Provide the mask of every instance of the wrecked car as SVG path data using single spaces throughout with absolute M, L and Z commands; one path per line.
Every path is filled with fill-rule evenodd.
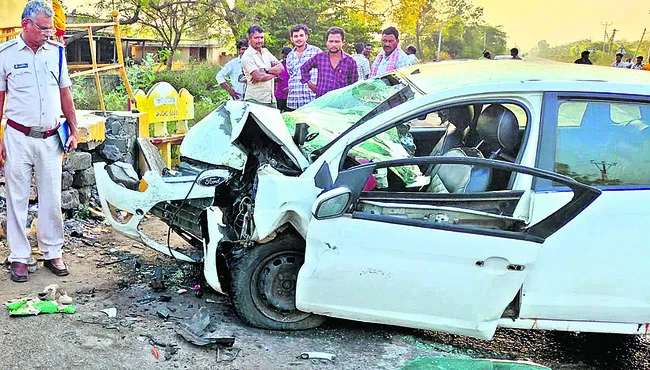
M 650 190 L 650 73 L 562 64 L 462 61 L 413 66 L 330 93 L 293 112 L 280 114 L 279 110 L 230 100 L 194 126 L 180 145 L 181 163 L 177 170 L 166 169 L 146 139 L 138 140 L 148 167 L 137 188 L 123 186 L 103 162 L 94 166 L 104 212 L 115 229 L 177 259 L 202 263 L 207 283 L 217 291 L 231 296 L 237 313 L 249 324 L 260 328 L 297 330 L 316 327 L 329 317 L 426 329 L 491 339 L 497 327 L 616 333 L 647 334 L 650 324 L 650 254 L 648 229 Z M 159 217 L 196 248 L 193 254 L 154 241 L 139 224 L 148 212 Z

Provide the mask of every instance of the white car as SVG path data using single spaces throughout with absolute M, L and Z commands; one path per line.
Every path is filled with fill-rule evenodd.
M 465 61 L 413 66 L 330 93 L 296 111 L 281 115 L 276 109 L 229 100 L 191 129 L 182 144 L 180 171 L 166 170 L 146 140 L 140 140 L 149 168 L 141 180 L 140 190 L 131 190 L 115 182 L 104 163 L 95 165 L 98 188 L 108 220 L 118 230 L 173 257 L 203 263 L 206 280 L 215 290 L 231 295 L 237 312 L 248 324 L 267 329 L 307 329 L 321 324 L 326 316 L 447 332 L 490 339 L 498 327 L 593 332 L 648 334 L 650 321 L 650 73 L 571 64 L 521 63 L 506 64 Z M 196 256 L 157 243 L 138 227 L 146 212 L 158 215 L 196 247 Z

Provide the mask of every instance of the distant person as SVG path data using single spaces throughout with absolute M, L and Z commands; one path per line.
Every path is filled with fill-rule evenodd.
M 216 79 L 222 88 L 227 91 L 230 96 L 235 100 L 242 100 L 243 98 L 246 86 L 246 79 L 242 67 L 241 57 L 248 48 L 248 42 L 245 38 L 237 42 L 236 45 L 238 52 L 238 56 L 224 65 L 216 75 Z M 227 76 L 230 80 L 230 85 L 226 80 Z
M 417 52 L 417 48 L 413 45 L 409 45 L 406 49 L 406 51 L 405 51 L 409 58 L 411 62 L 411 65 L 419 64 L 420 63 L 417 57 L 416 56 Z
M 353 84 L 358 81 L 358 75 L 356 62 L 352 57 L 342 51 L 345 38 L 345 33 L 343 29 L 338 27 L 330 27 L 326 34 L 326 43 L 327 51 L 319 53 L 304 64 L 301 68 L 301 82 L 308 85 L 311 90 L 315 93 L 317 98 L 322 96 L 328 92 Z M 312 69 L 318 69 L 318 77 L 316 85 L 312 82 L 310 73 Z
M 622 60 L 623 56 L 623 54 L 621 53 L 617 53 L 615 58 L 616 58 L 614 62 L 613 62 L 611 66 L 617 68 L 629 68 L 630 66 L 628 63 Z
M 289 74 L 289 88 L 287 100 L 287 111 L 293 111 L 314 100 L 316 96 L 309 87 L 301 82 L 301 67 L 311 58 L 322 51 L 321 49 L 308 43 L 309 35 L 309 30 L 307 25 L 301 24 L 296 24 L 290 30 L 290 39 L 294 46 L 293 50 L 287 57 L 287 70 Z M 316 81 L 318 76 L 318 71 L 314 69 L 311 74 L 311 80 Z
M 638 70 L 642 70 L 644 69 L 643 56 L 637 56 L 636 61 L 636 62 L 631 68 L 631 69 Z
M 368 60 L 371 60 L 372 45 L 368 44 L 366 44 L 364 49 L 363 54 Z
M 382 37 L 381 41 L 383 50 L 378 54 L 373 63 L 370 77 L 379 76 L 391 71 L 410 65 L 410 60 L 407 54 L 399 48 L 399 31 L 394 27 L 389 27 L 382 31 Z
M 520 58 L 519 55 L 519 51 L 517 47 L 510 49 L 510 51 L 511 59 L 516 60 L 522 60 L 521 56 Z
M 590 61 L 589 57 L 590 53 L 588 50 L 586 50 L 581 53 L 581 58 L 575 60 L 574 63 L 577 64 L 583 64 L 590 65 L 594 64 Z
M 482 57 L 478 59 L 482 60 L 491 59 L 492 59 L 491 53 L 489 51 L 485 50 L 483 53 Z
M 363 54 L 366 48 L 365 43 L 355 43 L 355 49 L 356 53 L 353 57 L 357 65 L 357 68 L 359 79 L 360 80 L 368 79 L 370 72 L 370 65 L 369 61 Z
M 648 62 L 644 65 L 643 70 L 646 71 L 650 71 L 650 55 L 648 58 Z
M 281 74 L 284 68 L 278 59 L 264 47 L 264 29 L 258 25 L 252 25 L 248 31 L 248 37 L 249 47 L 242 56 L 242 65 L 247 81 L 247 87 L 244 96 L 244 100 L 250 102 L 271 107 L 276 107 L 276 103 L 274 91 L 274 79 Z
M 286 60 L 287 56 L 292 50 L 292 48 L 285 46 L 282 50 L 282 58 L 281 62 L 284 68 L 284 71 L 280 73 L 276 80 L 276 86 L 275 95 L 277 102 L 277 107 L 281 112 L 285 112 L 287 109 L 287 100 L 289 88 L 288 86 L 289 76 L 288 71 L 286 65 Z

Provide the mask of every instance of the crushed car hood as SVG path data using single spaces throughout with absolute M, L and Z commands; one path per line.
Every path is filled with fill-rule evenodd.
M 259 126 L 266 135 L 279 145 L 282 149 L 297 166 L 303 170 L 310 164 L 292 140 L 292 135 L 278 110 L 260 105 L 237 101 L 228 101 L 218 108 L 194 126 L 186 135 L 180 147 L 181 156 L 206 163 L 215 165 L 224 166 L 238 170 L 242 170 L 246 163 L 247 153 L 235 144 L 244 127 L 251 117 Z

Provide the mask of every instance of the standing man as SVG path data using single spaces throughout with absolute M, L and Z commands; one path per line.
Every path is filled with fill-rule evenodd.
M 317 98 L 322 96 L 328 92 L 334 90 L 356 83 L 358 79 L 357 65 L 353 58 L 342 51 L 345 35 L 344 30 L 338 27 L 330 27 L 326 34 L 326 42 L 327 52 L 322 52 L 307 61 L 301 68 L 301 82 L 308 85 L 311 90 L 315 93 Z M 318 75 L 317 84 L 312 83 L 310 73 L 313 68 L 318 69 Z
M 246 78 L 243 71 L 241 57 L 248 48 L 248 41 L 244 39 L 237 41 L 236 45 L 239 55 L 235 58 L 231 60 L 223 66 L 216 76 L 217 81 L 223 89 L 227 91 L 233 100 L 242 100 L 244 96 L 246 85 Z M 230 80 L 230 86 L 226 80 L 228 76 Z
M 365 47 L 365 43 L 355 43 L 355 49 L 356 53 L 353 57 L 357 65 L 357 69 L 359 80 L 368 79 L 370 72 L 370 65 L 369 61 L 363 54 Z
M 413 45 L 409 45 L 406 50 L 406 54 L 408 55 L 411 65 L 419 64 L 420 63 L 416 56 L 417 50 L 417 48 Z
M 369 60 L 371 59 L 372 45 L 366 43 L 365 48 L 363 52 L 363 55 Z
M 650 71 L 650 55 L 648 58 L 648 62 L 644 65 L 643 70 L 646 71 Z
M 410 65 L 410 61 L 408 55 L 399 48 L 399 31 L 394 27 L 387 27 L 382 33 L 382 37 L 381 41 L 383 50 L 378 54 L 372 66 L 371 77 L 379 76 L 396 69 Z
M 592 63 L 589 58 L 590 52 L 587 50 L 586 50 L 581 53 L 581 58 L 575 60 L 574 63 L 577 64 L 581 64 L 592 65 Z
M 511 55 L 511 59 L 516 60 L 522 60 L 522 58 L 518 56 L 519 52 L 518 48 L 514 47 L 516 48 L 511 48 L 510 51 Z
M 250 102 L 259 104 L 275 108 L 276 104 L 274 93 L 274 80 L 284 70 L 283 66 L 273 54 L 263 47 L 264 43 L 264 30 L 259 25 L 254 25 L 249 28 L 248 35 L 249 48 L 242 54 L 242 65 L 247 83 L 247 87 L 244 96 L 244 100 Z
M 623 54 L 621 53 L 617 53 L 616 56 L 615 62 L 613 62 L 611 66 L 617 68 L 630 68 L 630 65 L 626 62 L 622 60 Z
M 643 56 L 637 56 L 636 61 L 636 62 L 631 68 L 635 70 L 642 70 L 644 69 Z
M 277 101 L 277 107 L 281 112 L 285 112 L 287 108 L 288 86 L 289 75 L 286 66 L 286 59 L 288 55 L 292 50 L 290 47 L 286 46 L 282 50 L 282 60 L 281 62 L 284 68 L 282 72 L 276 80 L 275 96 Z
M 62 258 L 62 248 L 64 241 L 63 223 L 61 210 L 62 144 L 57 134 L 58 120 L 61 110 L 68 121 L 69 137 L 66 143 L 70 151 L 77 147 L 77 122 L 70 88 L 72 84 L 68 74 L 63 45 L 49 40 L 55 33 L 52 7 L 42 0 L 27 2 L 22 14 L 22 32 L 16 39 L 0 44 L 0 113 L 6 108 L 7 125 L 0 147 L 0 158 L 4 165 L 7 193 L 7 239 L 11 252 L 8 259 L 11 263 L 11 279 L 16 282 L 25 282 L 29 278 L 26 263 L 30 257 L 31 249 L 25 231 L 31 178 L 33 173 L 37 182 L 39 204 L 37 234 L 38 244 L 45 258 L 45 266 L 58 276 L 68 275 L 68 270 Z
M 293 50 L 287 57 L 287 70 L 289 74 L 289 90 L 287 98 L 287 111 L 293 111 L 314 100 L 316 96 L 309 87 L 301 82 L 301 67 L 310 59 L 317 54 L 321 52 L 321 49 L 307 43 L 309 36 L 309 31 L 307 26 L 303 24 L 297 24 L 292 27 L 290 31 L 290 38 L 294 46 Z M 316 81 L 318 77 L 317 69 L 311 72 L 311 80 Z

